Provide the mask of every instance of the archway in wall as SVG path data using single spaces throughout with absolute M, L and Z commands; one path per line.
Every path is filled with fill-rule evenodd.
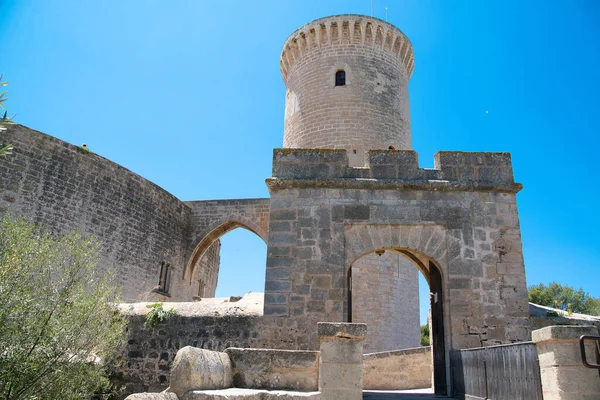
M 368 324 L 368 333 L 364 352 L 371 350 L 389 350 L 411 347 L 405 345 L 415 343 L 414 335 L 420 331 L 418 309 L 418 271 L 422 274 L 429 287 L 430 316 L 431 314 L 430 330 L 432 357 L 433 383 L 434 393 L 442 395 L 447 395 L 446 352 L 445 343 L 442 275 L 434 260 L 410 250 L 397 248 L 379 248 L 361 256 L 352 262 L 347 272 L 347 317 L 349 322 L 363 322 Z
M 264 292 L 264 287 L 266 264 L 266 245 L 263 238 L 245 225 L 237 221 L 228 221 L 215 228 L 199 242 L 190 261 L 187 279 L 192 289 L 192 298 L 196 300 L 203 298 L 243 296 L 249 292 Z

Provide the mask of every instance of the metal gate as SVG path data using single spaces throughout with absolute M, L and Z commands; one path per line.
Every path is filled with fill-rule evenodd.
M 459 399 L 482 400 L 486 399 L 497 400 L 542 400 L 542 392 L 537 350 L 534 342 L 524 342 L 522 343 L 462 350 L 455 350 L 450 352 L 450 359 L 454 392 L 454 396 Z

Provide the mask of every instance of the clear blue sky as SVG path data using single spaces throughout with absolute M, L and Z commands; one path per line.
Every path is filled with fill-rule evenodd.
M 346 13 L 370 13 L 370 0 L 241 1 L 71 0 L 0 0 L 0 72 L 10 81 L 8 110 L 17 113 L 16 121 L 75 144 L 86 143 L 94 151 L 151 180 L 183 200 L 268 197 L 264 179 L 271 175 L 272 149 L 282 145 L 285 89 L 279 71 L 280 48 L 289 34 L 307 22 L 323 16 Z M 389 19 L 411 39 L 415 52 L 415 69 L 409 86 L 413 143 L 423 167 L 433 167 L 433 155 L 437 150 L 511 151 L 517 180 L 526 186 L 518 197 L 528 284 L 555 281 L 579 287 L 600 298 L 600 224 L 598 176 L 600 105 L 600 2 L 593 0 L 561 1 L 475 1 L 373 0 L 375 16 L 385 19 L 385 7 L 389 7 Z M 263 290 L 265 245 L 249 232 L 237 230 L 224 237 L 219 294 L 235 294 Z

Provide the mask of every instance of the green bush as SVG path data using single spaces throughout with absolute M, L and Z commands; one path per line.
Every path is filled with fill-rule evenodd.
M 430 340 L 430 334 L 429 325 L 424 325 L 420 327 L 420 345 L 423 346 L 429 346 L 431 345 Z
M 125 323 L 113 304 L 118 295 L 113 273 L 104 274 L 98 271 L 99 244 L 94 240 L 75 233 L 56 238 L 25 220 L 2 217 L 0 221 L 0 300 L 0 397 L 7 399 L 75 399 L 106 398 L 111 389 L 107 378 L 108 366 L 102 360 L 112 360 L 117 348 L 122 342 Z
M 173 307 L 168 310 L 164 310 L 161 303 L 153 303 L 146 306 L 151 309 L 146 315 L 144 325 L 153 328 L 157 326 L 158 324 L 166 321 L 173 316 L 178 315 L 178 313 Z

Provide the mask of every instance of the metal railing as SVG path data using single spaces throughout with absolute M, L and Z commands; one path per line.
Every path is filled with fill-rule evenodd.
M 600 364 L 596 364 L 600 361 L 600 336 L 582 335 L 579 340 L 581 356 L 582 362 L 585 367 L 598 369 L 600 374 Z M 594 355 L 596 359 L 596 363 L 589 362 L 586 352 L 585 342 L 586 340 L 595 342 L 595 350 Z

